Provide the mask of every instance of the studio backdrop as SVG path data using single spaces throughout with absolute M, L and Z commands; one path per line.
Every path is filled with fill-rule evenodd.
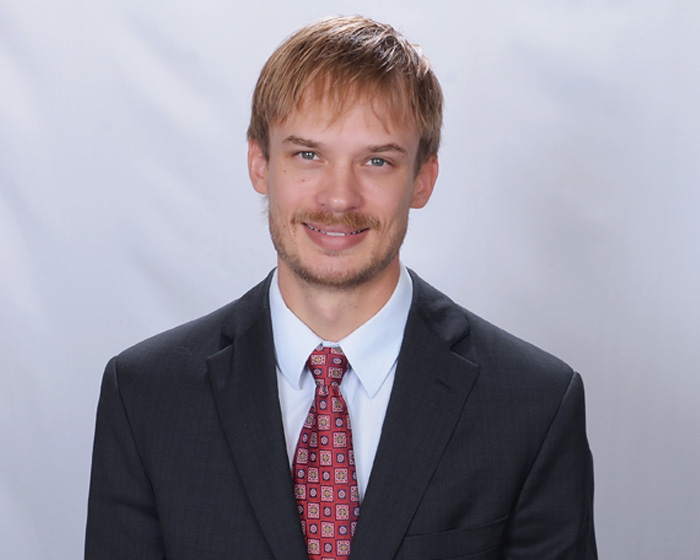
M 0 557 L 16 560 L 81 558 L 95 412 L 103 366 L 112 355 L 147 336 L 206 313 L 244 293 L 276 264 L 261 200 L 247 177 L 245 134 L 253 85 L 263 63 L 281 39 L 321 15 L 359 13 L 394 25 L 423 47 L 442 83 L 446 100 L 441 176 L 428 207 L 412 213 L 403 262 L 470 310 L 565 359 L 583 375 L 587 391 L 588 429 L 596 469 L 596 518 L 601 559 L 692 560 L 700 549 L 700 173 L 700 3 L 666 0 L 565 2 L 377 0 L 336 1 L 140 0 L 87 1 L 0 0 Z

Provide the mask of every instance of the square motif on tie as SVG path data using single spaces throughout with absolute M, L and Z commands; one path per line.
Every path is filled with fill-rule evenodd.
M 348 505 L 342 504 L 336 504 L 336 520 L 349 520 L 349 514 L 350 510 Z
M 348 556 L 350 553 L 350 540 L 339 540 L 336 542 L 337 554 L 339 556 Z
M 297 451 L 297 455 L 296 460 L 298 464 L 307 464 L 308 462 L 308 449 L 302 448 L 298 448 Z
M 332 406 L 332 411 L 338 413 L 342 413 L 344 410 L 344 408 L 341 401 L 338 397 L 333 397 L 331 398 Z
M 330 466 L 332 463 L 332 452 L 329 450 L 322 450 L 319 452 L 320 458 L 320 465 L 325 466 Z
M 306 485 L 304 484 L 295 484 L 294 490 L 296 499 L 301 500 L 307 499 L 306 498 Z
M 317 354 L 315 353 L 310 356 L 309 361 L 311 364 L 316 365 L 324 365 L 326 362 L 326 356 L 323 354 Z
M 334 497 L 333 487 L 331 486 L 321 486 L 321 500 L 324 501 L 333 501 Z
M 318 503 L 308 503 L 307 506 L 307 514 L 308 518 L 313 519 L 318 519 L 320 516 L 320 504 Z
M 318 425 L 318 429 L 321 430 L 330 430 L 331 428 L 331 424 L 330 415 L 325 415 L 321 414 L 320 416 L 319 414 L 317 419 Z
M 345 448 L 347 445 L 347 438 L 345 433 L 334 433 L 333 436 L 333 447 L 338 448 Z
M 334 367 L 329 367 L 328 370 L 328 378 L 337 380 L 342 379 L 342 378 L 344 374 L 344 370 L 342 368 Z
M 330 522 L 322 522 L 321 527 L 321 536 L 325 538 L 330 538 L 334 537 L 334 523 Z
M 308 542 L 308 554 L 311 555 L 316 555 L 320 554 L 320 541 L 317 539 L 309 539 Z
M 335 484 L 348 484 L 348 468 L 334 468 L 335 474 Z
M 317 483 L 319 480 L 319 471 L 317 467 L 310 467 L 308 468 L 307 477 L 307 481 L 310 483 Z

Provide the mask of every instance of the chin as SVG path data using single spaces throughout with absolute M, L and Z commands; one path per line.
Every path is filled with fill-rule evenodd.
M 396 256 L 392 256 L 370 263 L 361 268 L 337 269 L 330 267 L 309 267 L 294 259 L 284 260 L 295 276 L 310 286 L 339 290 L 353 289 L 369 283 L 382 274 L 389 266 Z

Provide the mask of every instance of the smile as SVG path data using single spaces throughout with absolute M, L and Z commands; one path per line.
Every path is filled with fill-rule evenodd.
M 355 231 L 349 232 L 340 232 L 326 231 L 316 228 L 312 226 L 307 223 L 304 223 L 305 226 L 313 231 L 315 231 L 328 236 L 335 237 L 341 237 L 353 235 L 357 235 L 364 232 L 370 228 L 366 228 Z

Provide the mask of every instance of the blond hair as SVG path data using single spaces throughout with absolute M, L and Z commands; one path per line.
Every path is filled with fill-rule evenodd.
M 440 85 L 428 61 L 417 45 L 411 43 L 391 26 L 358 16 L 336 16 L 318 20 L 292 34 L 274 52 L 263 67 L 254 91 L 250 123 L 247 134 L 249 139 L 258 142 L 265 156 L 269 157 L 269 126 L 282 122 L 309 98 L 330 102 L 339 116 L 349 102 L 357 100 L 358 96 L 365 96 L 373 102 L 380 101 L 384 103 L 393 122 L 403 122 L 407 118 L 412 119 L 418 129 L 419 143 L 416 165 L 417 170 L 428 156 L 437 153 L 440 142 L 443 97 Z

